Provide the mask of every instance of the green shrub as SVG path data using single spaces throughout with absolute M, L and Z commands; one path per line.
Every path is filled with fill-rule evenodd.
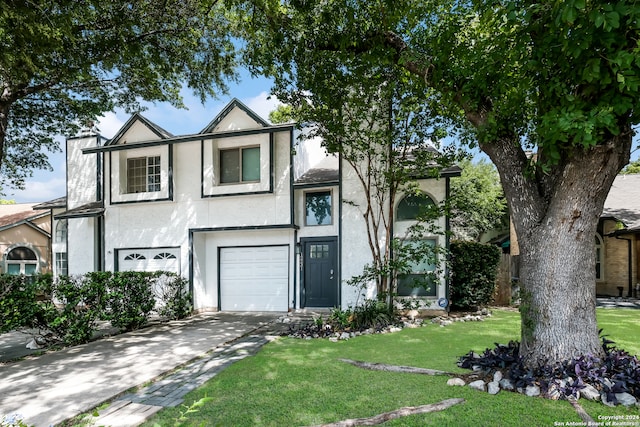
M 394 312 L 389 310 L 388 306 L 384 301 L 372 299 L 366 299 L 363 304 L 343 310 L 339 308 L 333 308 L 327 321 L 335 330 L 365 330 L 370 328 L 381 329 L 394 323 L 396 317 Z
M 97 328 L 97 321 L 103 318 L 106 300 L 106 290 L 104 282 L 92 282 L 89 275 L 83 276 L 59 276 L 53 285 L 53 297 L 59 308 L 48 311 L 47 327 L 65 344 L 72 345 L 88 342 L 92 337 Z
M 172 320 L 181 319 L 187 317 L 192 311 L 192 296 L 188 289 L 188 283 L 186 279 L 171 272 L 160 272 L 155 274 L 151 279 L 151 286 L 156 299 L 156 310 L 158 315 Z
M 468 309 L 489 304 L 493 297 L 496 283 L 497 269 L 500 259 L 500 249 L 496 246 L 464 241 L 455 241 L 450 244 L 451 266 L 450 295 L 452 308 L 463 309 Z
M 52 279 L 50 275 L 29 276 L 4 274 L 0 276 L 0 334 L 23 327 L 35 328 L 43 326 L 46 322 L 45 314 L 47 301 L 50 303 L 50 299 Z
M 108 283 L 108 317 L 113 326 L 129 331 L 139 328 L 148 322 L 148 319 L 155 305 L 155 299 L 151 287 L 150 280 L 152 273 L 126 271 L 114 273 Z

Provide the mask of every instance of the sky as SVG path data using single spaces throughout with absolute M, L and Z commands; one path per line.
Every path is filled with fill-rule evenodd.
M 263 77 L 253 78 L 246 72 L 241 72 L 241 82 L 229 84 L 229 90 L 228 95 L 220 95 L 218 99 L 208 100 L 204 105 L 186 88 L 182 94 L 187 109 L 178 109 L 166 103 L 146 104 L 147 109 L 140 114 L 159 126 L 175 135 L 193 134 L 202 130 L 233 98 L 237 98 L 260 116 L 267 120 L 270 111 L 274 110 L 279 103 L 275 97 L 269 98 L 269 92 L 271 88 L 271 81 Z M 54 171 L 34 170 L 33 177 L 26 180 L 25 190 L 5 189 L 6 193 L 2 198 L 21 203 L 42 202 L 52 200 L 66 195 L 66 153 L 49 153 L 49 162 Z M 107 138 L 113 137 L 131 116 L 122 110 L 117 110 L 106 114 L 96 123 L 101 135 Z M 66 137 L 60 136 L 60 147 L 64 150 Z

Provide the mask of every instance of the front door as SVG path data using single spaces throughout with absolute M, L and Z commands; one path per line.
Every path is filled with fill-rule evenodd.
M 304 261 L 303 266 L 304 276 L 303 297 L 302 299 L 303 307 L 333 307 L 338 306 L 338 278 L 337 263 L 336 238 L 315 238 L 313 239 L 302 239 L 302 244 L 304 251 Z

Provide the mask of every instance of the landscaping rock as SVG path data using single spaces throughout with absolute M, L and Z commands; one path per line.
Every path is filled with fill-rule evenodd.
M 562 397 L 563 393 L 561 392 L 560 388 L 557 384 L 553 383 L 551 384 L 550 384 L 548 389 L 545 395 L 545 397 L 551 400 L 558 400 Z
M 503 378 L 503 373 L 499 370 L 495 372 L 493 376 L 493 382 L 499 383 Z
M 531 385 L 526 387 L 525 392 L 524 394 L 530 397 L 532 397 L 539 396 L 541 392 L 539 387 L 534 385 Z
M 465 381 L 460 378 L 452 378 L 447 381 L 447 385 L 452 386 L 462 386 L 466 385 Z
M 493 395 L 497 394 L 500 390 L 499 382 L 493 381 L 487 384 L 487 390 L 489 394 Z
M 624 406 L 632 406 L 636 404 L 637 400 L 634 396 L 630 394 L 625 392 L 626 393 L 616 393 L 615 396 L 619 403 L 623 405 Z
M 473 389 L 481 391 L 485 391 L 485 385 L 484 381 L 480 380 L 476 380 L 468 384 L 469 387 Z
M 580 396 L 588 400 L 592 400 L 592 401 L 601 399 L 600 398 L 600 393 L 596 388 L 589 384 L 585 384 L 585 386 L 580 392 Z
M 505 390 L 512 391 L 516 388 L 514 386 L 510 379 L 502 378 L 499 382 L 500 387 Z
M 350 338 L 350 334 L 346 332 L 344 332 L 340 334 L 339 339 L 344 340 L 348 340 Z

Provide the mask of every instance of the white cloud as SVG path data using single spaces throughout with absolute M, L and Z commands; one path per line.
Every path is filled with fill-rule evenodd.
M 40 180 L 33 180 L 26 182 L 25 189 L 23 190 L 9 190 L 4 198 L 14 200 L 18 203 L 41 202 L 52 200 L 65 195 L 66 193 L 65 177 L 63 171 L 61 177 L 59 172 L 52 172 L 50 179 Z
M 126 120 L 121 119 L 116 112 L 109 112 L 99 118 L 97 126 L 100 130 L 100 134 L 108 138 L 113 137 L 117 132 L 124 124 Z M 119 113 L 120 115 L 124 115 L 124 113 Z
M 264 91 L 254 97 L 252 97 L 242 101 L 252 110 L 261 117 L 268 121 L 269 113 L 274 110 L 280 105 L 282 104 L 275 96 L 271 96 L 265 91 Z

